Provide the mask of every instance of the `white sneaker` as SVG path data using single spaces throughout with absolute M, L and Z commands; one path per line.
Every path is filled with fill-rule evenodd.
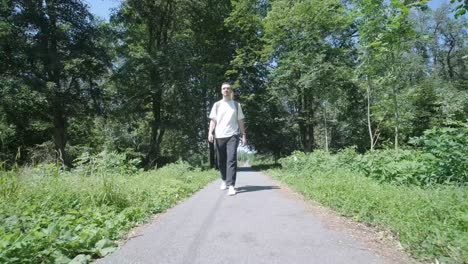
M 220 187 L 220 190 L 226 190 L 227 189 L 226 182 L 224 181 L 222 181 L 222 183 Z
M 234 186 L 229 186 L 228 196 L 229 195 L 235 195 L 236 194 L 236 190 L 235 190 Z

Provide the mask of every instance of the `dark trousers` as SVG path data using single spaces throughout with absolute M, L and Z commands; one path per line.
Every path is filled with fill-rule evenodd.
M 237 165 L 237 149 L 239 142 L 239 137 L 237 135 L 226 138 L 216 138 L 217 150 L 217 155 L 218 165 L 220 172 L 222 180 L 225 181 L 227 186 L 235 186 L 236 179 Z

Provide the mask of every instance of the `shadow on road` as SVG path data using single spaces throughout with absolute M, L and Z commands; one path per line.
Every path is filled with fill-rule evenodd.
M 248 172 L 255 172 L 256 170 L 251 167 L 239 167 L 238 166 L 237 171 Z
M 245 186 L 237 187 L 236 189 L 237 193 L 249 192 L 260 191 L 267 190 L 280 189 L 280 187 L 278 186 L 255 186 L 247 185 Z
M 259 171 L 271 169 L 280 169 L 281 167 L 281 165 L 277 163 L 275 164 L 268 164 L 256 165 L 252 166 L 252 169 L 255 171 Z
M 257 165 L 241 167 L 239 166 L 237 169 L 237 171 L 250 172 L 256 172 L 264 170 L 273 169 L 281 169 L 282 166 L 279 164 L 263 164 L 261 165 Z

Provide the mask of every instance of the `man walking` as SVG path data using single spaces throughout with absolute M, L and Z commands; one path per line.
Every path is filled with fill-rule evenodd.
M 208 139 L 211 144 L 215 141 L 217 148 L 218 165 L 222 179 L 221 190 L 228 189 L 228 195 L 235 195 L 236 193 L 235 187 L 237 168 L 237 148 L 241 136 L 242 145 L 246 145 L 246 138 L 244 122 L 244 115 L 240 104 L 233 100 L 233 92 L 229 83 L 223 83 L 221 87 L 221 92 L 223 96 L 223 99 L 215 103 L 212 108 L 209 116 L 210 120 Z

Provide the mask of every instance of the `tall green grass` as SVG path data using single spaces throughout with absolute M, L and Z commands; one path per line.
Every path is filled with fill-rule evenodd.
M 281 160 L 282 168 L 267 170 L 269 174 L 284 182 L 308 198 L 319 202 L 334 209 L 342 214 L 368 224 L 392 231 L 407 251 L 416 258 L 428 260 L 437 260 L 443 263 L 468 263 L 468 188 L 464 185 L 414 185 L 399 181 L 388 182 L 379 180 L 377 174 L 367 177 L 353 169 L 356 165 L 354 161 L 356 156 L 349 151 L 334 155 L 318 151 L 311 154 L 296 153 L 285 159 Z
M 104 154 L 106 156 L 80 163 L 74 171 L 66 171 L 55 165 L 44 165 L 34 168 L 0 172 L 0 263 L 68 263 L 73 260 L 86 263 L 95 258 L 104 256 L 116 249 L 115 240 L 123 237 L 130 228 L 147 219 L 150 215 L 161 212 L 174 205 L 179 201 L 189 196 L 217 177 L 215 171 L 202 171 L 195 169 L 184 163 L 173 164 L 154 171 L 142 172 L 127 164 L 116 162 L 113 166 L 109 166 L 106 160 L 120 157 Z

